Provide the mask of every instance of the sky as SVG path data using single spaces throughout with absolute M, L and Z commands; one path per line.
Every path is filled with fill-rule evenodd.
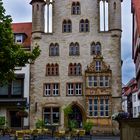
M 129 80 L 133 77 L 135 77 L 135 69 L 134 64 L 132 58 L 132 23 L 131 6 L 131 0 L 124 0 L 122 4 L 122 31 L 123 29 L 122 35 L 121 54 L 123 62 L 122 71 L 122 83 L 127 84 Z M 13 22 L 31 22 L 32 18 L 32 13 L 31 8 L 32 8 L 30 4 L 29 5 L 30 0 L 2 0 L 4 4 L 4 8 L 6 9 L 6 14 L 11 15 L 13 20 Z

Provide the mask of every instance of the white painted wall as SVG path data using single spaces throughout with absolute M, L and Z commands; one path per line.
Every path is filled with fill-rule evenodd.
M 123 95 L 122 96 L 122 110 L 126 112 L 127 112 L 127 96 Z
M 138 94 L 139 92 L 138 91 L 132 94 L 132 99 L 133 113 L 133 117 L 136 118 L 138 117 L 140 110 L 140 100 L 138 98 Z
M 24 83 L 24 98 L 27 98 L 27 102 L 29 103 L 29 90 L 30 76 L 30 64 L 26 64 L 26 66 L 21 68 L 20 70 L 16 70 L 15 73 L 16 74 L 25 74 Z M 27 126 L 29 126 L 29 117 L 25 118 L 24 119 L 24 124 L 25 128 Z M 29 112 L 29 109 L 25 110 L 28 112 Z

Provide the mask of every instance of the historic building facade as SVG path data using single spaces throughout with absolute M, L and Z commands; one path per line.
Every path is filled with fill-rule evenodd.
M 18 129 L 29 128 L 29 116 L 23 117 L 23 115 L 19 115 L 19 111 L 21 111 L 21 109 L 25 108 L 26 112 L 29 112 L 29 107 L 27 107 L 29 104 L 29 92 L 30 74 L 30 64 L 27 64 L 23 67 L 16 67 L 15 70 L 15 78 L 13 81 L 9 81 L 9 84 L 2 87 L 0 87 L 0 116 L 4 117 L 7 123 L 6 122 L 6 126 L 11 128 Z M 15 43 L 22 45 L 22 49 L 27 50 L 25 51 L 30 51 L 31 45 L 31 41 L 32 23 L 30 22 L 28 23 L 12 23 L 12 30 L 14 34 L 14 37 Z
M 39 119 L 43 119 L 46 125 L 55 125 L 59 128 L 63 128 L 67 126 L 66 121 L 70 119 L 78 121 L 78 127 L 82 127 L 84 121 L 91 121 L 95 124 L 93 130 L 106 130 L 108 126 L 111 133 L 116 128 L 116 124 L 111 119 L 111 115 L 121 109 L 121 30 L 121 0 L 55 0 L 57 1 L 49 0 L 32 0 L 30 4 L 32 5 L 32 47 L 37 43 L 40 47 L 41 51 L 41 55 L 37 59 L 31 66 L 31 76 L 30 99 L 30 126 L 31 128 L 35 127 L 35 122 Z M 71 115 L 66 117 L 63 110 L 69 105 L 71 105 L 73 112 Z
M 132 27 L 133 25 L 132 30 L 133 28 L 132 39 L 133 39 L 132 42 L 132 56 L 134 61 L 136 72 L 136 78 L 138 86 L 138 90 L 139 90 L 138 92 L 140 92 L 140 50 L 139 45 L 140 47 L 140 16 L 139 18 L 140 10 L 140 1 L 138 0 L 132 0 L 131 7 L 132 9 L 133 19 L 132 23 L 133 21 Z

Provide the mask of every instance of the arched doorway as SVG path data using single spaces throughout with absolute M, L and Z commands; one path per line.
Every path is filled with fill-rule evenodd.
M 75 120 L 77 124 L 77 128 L 81 128 L 82 126 L 83 119 L 81 110 L 80 110 L 79 106 L 75 105 L 72 105 L 72 113 L 68 115 L 68 121 L 74 120 L 74 122 Z

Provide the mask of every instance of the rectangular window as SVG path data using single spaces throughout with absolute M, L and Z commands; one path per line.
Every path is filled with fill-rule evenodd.
M 136 102 L 136 95 L 133 95 L 133 102 Z
M 97 76 L 92 77 L 94 78 L 94 80 L 93 83 L 94 81 L 93 86 L 96 87 L 97 87 Z
M 58 125 L 60 121 L 60 116 L 59 107 L 49 107 L 45 108 L 43 113 L 44 115 L 44 119 L 45 125 Z
M 6 85 L 4 86 L 1 87 L 0 85 L 0 96 L 3 96 L 8 95 L 8 85 Z
M 67 95 L 82 95 L 82 83 L 68 83 L 67 86 Z
M 98 116 L 98 99 L 94 99 L 94 110 L 93 114 L 94 116 Z
M 78 95 L 82 95 L 82 85 L 80 83 L 76 83 L 75 86 L 75 94 Z
M 57 83 L 53 84 L 53 94 L 54 96 L 58 96 L 59 94 L 59 85 L 60 84 Z
M 106 76 L 104 78 L 104 85 L 105 87 L 109 87 L 109 78 L 110 77 Z
M 108 117 L 109 115 L 109 98 L 107 97 L 99 97 L 98 96 L 91 98 L 91 96 L 88 100 L 88 115 L 94 117 Z
M 103 87 L 104 85 L 104 77 L 102 76 L 100 76 L 100 87 Z
M 135 106 L 133 109 L 133 117 L 136 117 L 137 113 L 137 108 Z
M 22 93 L 23 87 L 23 83 L 21 79 L 17 79 L 19 80 L 14 80 L 12 83 L 12 95 L 21 95 Z
M 100 116 L 104 116 L 104 99 L 100 99 Z
M 94 77 L 93 76 L 89 76 L 88 79 L 88 86 L 91 87 L 93 86 Z
M 51 94 L 51 84 L 46 84 L 45 87 L 46 85 L 45 90 L 45 94 L 46 96 L 50 96 Z
M 93 116 L 93 110 L 92 99 L 89 99 L 88 102 L 89 102 L 88 104 L 89 106 L 88 105 L 89 111 L 89 116 Z
M 105 116 L 109 116 L 109 99 L 105 99 Z
M 67 91 L 68 95 L 74 95 L 74 85 L 71 83 L 69 83 L 68 86 L 68 93 Z
M 45 84 L 44 88 L 45 86 L 44 92 L 45 96 L 59 96 L 59 83 L 49 83 Z

